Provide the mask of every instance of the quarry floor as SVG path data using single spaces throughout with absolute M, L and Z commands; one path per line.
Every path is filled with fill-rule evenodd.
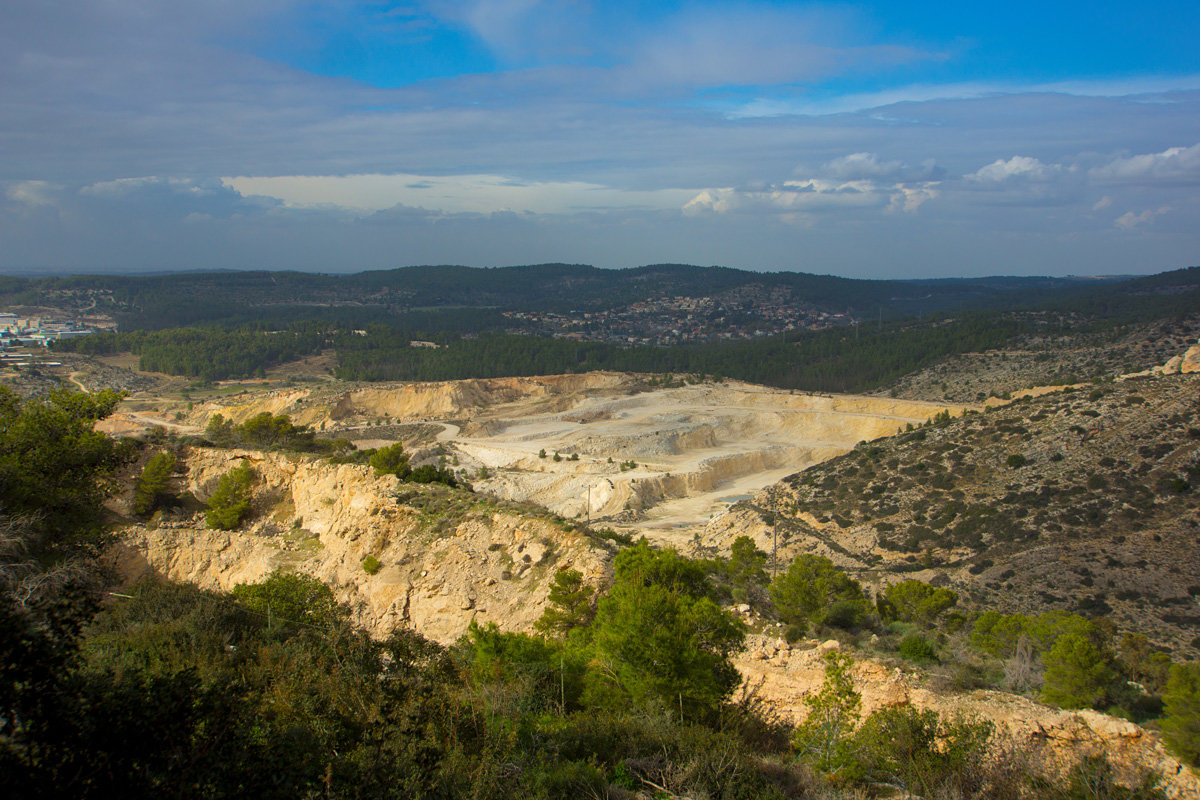
M 404 437 L 405 426 L 440 427 L 435 437 L 406 443 L 416 461 L 439 459 L 454 470 L 463 470 L 475 489 L 510 499 L 533 501 L 571 519 L 581 519 L 667 544 L 683 544 L 729 506 L 795 472 L 849 450 L 858 442 L 889 435 L 947 409 L 956 414 L 963 406 L 865 396 L 800 393 L 729 381 L 655 387 L 641 377 L 608 372 L 582 375 L 410 384 L 247 389 L 236 395 L 218 397 L 192 407 L 169 398 L 134 395 L 106 425 L 112 432 L 128 432 L 156 424 L 178 432 L 201 431 L 213 412 L 238 421 L 263 411 L 289 414 L 293 421 L 349 438 L 359 447 L 376 447 Z

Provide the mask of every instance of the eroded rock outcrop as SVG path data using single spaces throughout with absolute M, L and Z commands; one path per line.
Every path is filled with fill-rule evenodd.
M 1200 777 L 1165 750 L 1160 735 L 1135 724 L 1091 710 L 1064 710 L 1043 705 L 1023 697 L 996 691 L 979 690 L 959 693 L 935 692 L 925 686 L 917 673 L 872 659 L 856 657 L 852 673 L 856 692 L 861 693 L 863 718 L 879 708 L 909 705 L 948 717 L 962 716 L 992 722 L 1003 743 L 1018 758 L 1028 759 L 1030 767 L 1051 776 L 1063 774 L 1085 756 L 1106 756 L 1117 770 L 1117 778 L 1133 781 L 1145 769 L 1161 775 L 1168 798 L 1200 798 Z M 819 690 L 824 679 L 825 653 L 842 648 L 837 641 L 810 641 L 792 645 L 771 636 L 751 636 L 746 650 L 735 663 L 749 686 L 758 686 L 758 693 L 788 719 L 800 723 L 808 711 L 803 699 Z
M 469 493 L 403 485 L 413 504 L 397 501 L 398 481 L 355 465 L 332 466 L 316 459 L 260 453 L 198 449 L 188 453 L 186 487 L 202 500 L 210 494 L 220 476 L 246 458 L 259 474 L 254 487 L 253 520 L 245 530 L 226 532 L 205 529 L 202 515 L 164 520 L 154 527 L 132 526 L 113 552 L 117 567 L 129 581 L 149 572 L 213 589 L 230 590 L 235 584 L 261 580 L 277 568 L 295 569 L 315 576 L 334 587 L 340 599 L 351 604 L 358 622 L 379 636 L 398 626 L 408 626 L 433 639 L 449 643 L 463 634 L 472 620 L 493 621 L 506 630 L 527 630 L 541 614 L 555 570 L 571 566 L 594 583 L 601 579 L 608 557 L 603 547 L 547 518 L 530 517 Z M 380 561 L 379 569 L 370 575 L 362 563 L 369 556 Z

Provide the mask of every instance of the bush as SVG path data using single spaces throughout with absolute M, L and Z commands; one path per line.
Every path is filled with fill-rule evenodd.
M 853 627 L 866 618 L 869 608 L 860 584 L 834 566 L 830 560 L 821 556 L 802 554 L 794 559 L 787 571 L 781 574 L 770 584 L 769 591 L 779 617 L 785 624 L 814 622 L 825 623 L 839 627 Z
M 409 476 L 412 470 L 409 465 L 409 457 L 404 451 L 403 443 L 398 442 L 392 445 L 378 449 L 370 458 L 369 463 L 378 475 L 394 475 L 403 480 Z
M 1006 464 L 1011 468 L 1021 468 L 1028 464 L 1028 460 L 1024 455 L 1018 454 L 1010 454 L 1007 458 Z
M 369 575 L 374 575 L 378 573 L 382 567 L 381 563 L 377 558 L 372 555 L 367 555 L 362 562 L 362 566 L 365 572 Z
M 787 626 L 784 633 L 784 638 L 789 644 L 794 643 L 802 639 L 806 633 L 806 626 L 802 623 L 792 623 Z
M 654 550 L 644 540 L 618 554 L 614 562 L 614 582 L 608 594 L 601 599 L 591 633 L 595 656 L 605 668 L 588 670 L 585 702 L 608 707 L 661 704 L 665 708 L 680 708 L 688 719 L 707 716 L 716 710 L 740 683 L 740 675 L 729 659 L 744 643 L 745 629 L 740 621 L 713 602 L 704 564 L 681 557 L 673 550 Z
M 860 628 L 865 624 L 869 612 L 867 604 L 863 601 L 842 599 L 832 603 L 824 612 L 820 619 L 821 623 L 827 626 L 844 630 L 854 630 Z
M 220 530 L 232 530 L 240 524 L 249 512 L 250 504 L 250 487 L 257 474 L 246 460 L 241 465 L 220 478 L 217 489 L 210 498 L 205 516 L 209 527 Z
M 896 784 L 906 793 L 923 797 L 970 797 L 985 789 L 988 776 L 988 745 L 993 733 L 992 724 L 962 718 L 946 721 L 930 710 L 919 711 L 910 706 L 881 709 L 869 716 L 853 738 L 857 762 L 849 771 L 863 782 Z
M 536 629 L 545 635 L 564 635 L 574 628 L 583 627 L 590 623 L 596 613 L 592 601 L 595 589 L 584 582 L 582 574 L 575 569 L 560 569 L 554 576 L 547 600 L 547 606 L 542 616 L 535 624 Z
M 937 652 L 933 645 L 920 634 L 910 634 L 902 639 L 898 647 L 899 653 L 908 660 L 920 663 L 934 663 L 938 661 Z
M 146 464 L 135 485 L 133 508 L 134 513 L 143 516 L 147 515 L 157 507 L 163 498 L 168 483 L 177 463 L 176 455 L 163 451 L 152 456 Z
M 268 615 L 272 625 L 291 623 L 326 628 L 348 618 L 348 611 L 338 604 L 331 589 L 317 578 L 303 574 L 278 571 L 258 584 L 239 584 L 233 588 L 232 594 L 242 605 L 259 614 Z
M 825 655 L 826 662 L 824 680 L 821 688 L 817 693 L 803 698 L 810 711 L 805 720 L 796 730 L 793 740 L 793 747 L 803 759 L 813 764 L 817 769 L 828 772 L 836 772 L 845 767 L 851 759 L 853 750 L 849 740 L 860 716 L 861 695 L 855 691 L 850 671 L 853 663 L 849 657 L 836 652 L 830 652 Z
M 957 604 L 957 594 L 949 589 L 933 586 L 917 580 L 905 580 L 886 589 L 877 603 L 881 615 L 885 618 L 926 625 L 930 624 L 942 613 Z
M 1058 636 L 1053 645 L 1042 657 L 1045 668 L 1042 698 L 1044 702 L 1066 708 L 1093 708 L 1103 700 L 1117 677 L 1110 655 L 1089 638 L 1079 633 L 1069 632 Z
M 1165 711 L 1161 725 L 1167 745 L 1178 758 L 1193 767 L 1200 767 L 1200 663 L 1173 664 L 1168 678 L 1166 691 L 1163 696 Z

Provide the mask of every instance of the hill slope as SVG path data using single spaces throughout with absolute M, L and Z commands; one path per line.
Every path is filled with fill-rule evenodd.
M 1200 427 L 1195 376 L 1179 375 L 1138 379 L 1049 394 L 931 424 L 890 439 L 858 447 L 851 453 L 800 472 L 737 506 L 710 526 L 704 538 L 719 543 L 748 532 L 770 551 L 772 511 L 777 511 L 782 564 L 796 552 L 821 552 L 876 585 L 912 576 L 951 586 L 979 607 L 1022 612 L 1062 609 L 1112 617 L 1121 627 L 1138 630 L 1191 659 L 1200 653 L 1200 496 Z

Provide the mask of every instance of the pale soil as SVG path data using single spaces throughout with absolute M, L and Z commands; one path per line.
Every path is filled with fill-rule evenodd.
M 289 414 L 293 420 L 351 440 L 360 448 L 377 447 L 405 438 L 396 434 L 397 425 L 421 422 L 442 427 L 434 442 L 425 441 L 413 451 L 414 464 L 441 458 L 447 466 L 463 472 L 476 490 L 512 500 L 536 502 L 566 517 L 587 520 L 680 546 L 730 505 L 795 472 L 849 450 L 859 441 L 890 435 L 910 424 L 919 424 L 945 409 L 958 413 L 963 407 L 888 398 L 795 393 L 735 382 L 699 384 L 649 390 L 638 376 L 594 372 L 586 375 L 413 384 L 247 390 L 235 397 L 215 398 L 184 413 L 182 405 L 134 397 L 104 426 L 117 434 L 156 424 L 182 432 L 199 432 L 214 412 L 238 421 L 264 411 Z

